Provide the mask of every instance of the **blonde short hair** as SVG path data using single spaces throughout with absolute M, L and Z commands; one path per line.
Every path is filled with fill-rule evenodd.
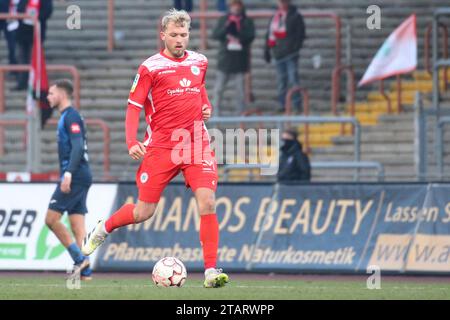
M 188 13 L 184 10 L 170 9 L 171 10 L 167 11 L 161 22 L 162 27 L 162 31 L 166 30 L 169 23 L 172 22 L 176 25 L 184 27 L 185 26 L 189 29 L 191 21 L 191 19 Z

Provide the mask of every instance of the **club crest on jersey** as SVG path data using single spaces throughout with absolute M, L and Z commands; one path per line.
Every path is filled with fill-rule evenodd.
M 140 74 L 136 74 L 132 87 L 130 91 L 132 93 L 134 92 L 137 86 L 140 76 Z
M 191 72 L 196 76 L 198 76 L 200 73 L 200 68 L 196 66 L 191 66 Z
M 146 183 L 148 180 L 148 174 L 145 172 L 143 172 L 140 177 L 141 184 L 142 183 Z
M 78 123 L 72 123 L 70 129 L 71 127 L 71 133 L 80 133 L 81 131 L 80 127 Z

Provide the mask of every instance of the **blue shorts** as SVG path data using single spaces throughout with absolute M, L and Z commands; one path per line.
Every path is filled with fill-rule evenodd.
M 88 212 L 86 204 L 87 196 L 90 186 L 91 185 L 85 185 L 71 184 L 71 189 L 70 193 L 63 193 L 60 188 L 60 184 L 58 184 L 51 198 L 49 205 L 49 209 L 59 212 L 62 214 L 67 211 L 69 215 L 72 214 L 85 214 Z

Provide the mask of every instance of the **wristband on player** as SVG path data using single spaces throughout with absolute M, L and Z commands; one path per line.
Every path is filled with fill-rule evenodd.
M 72 173 L 67 171 L 64 173 L 64 177 L 67 178 L 71 178 L 72 177 Z

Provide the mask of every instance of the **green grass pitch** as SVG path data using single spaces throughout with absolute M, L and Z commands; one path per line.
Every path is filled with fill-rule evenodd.
M 151 281 L 150 275 L 114 278 L 114 275 L 104 275 L 89 282 L 81 282 L 81 289 L 68 289 L 63 274 L 45 274 L 25 277 L 15 274 L 7 276 L 0 276 L 0 300 L 11 299 L 71 299 L 85 299 L 89 300 L 104 299 L 112 299 L 135 300 L 143 299 L 156 300 L 230 300 L 262 300 L 339 299 L 450 299 L 450 286 L 448 281 L 423 282 L 403 280 L 399 281 L 392 280 L 381 282 L 381 289 L 367 289 L 364 278 L 337 280 L 328 279 L 324 280 L 312 280 L 304 279 L 300 276 L 292 280 L 280 279 L 276 277 L 268 277 L 260 279 L 246 279 L 244 274 L 233 280 L 233 274 L 230 275 L 231 281 L 226 287 L 217 289 L 206 289 L 202 287 L 202 281 L 200 276 L 188 278 L 183 288 L 158 288 Z

